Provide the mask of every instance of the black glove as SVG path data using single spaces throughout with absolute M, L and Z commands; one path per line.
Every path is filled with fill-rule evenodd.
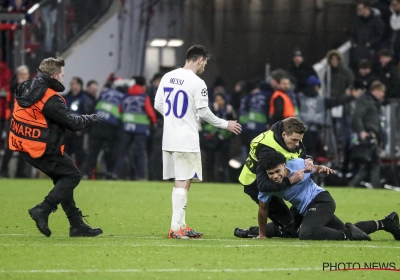
M 101 118 L 96 114 L 92 114 L 88 116 L 89 119 L 91 124 L 95 123 L 99 123 L 103 122 L 103 119 Z

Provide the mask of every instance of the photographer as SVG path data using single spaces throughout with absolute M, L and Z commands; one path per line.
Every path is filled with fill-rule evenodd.
M 353 146 L 351 158 L 355 169 L 354 175 L 349 184 L 349 186 L 358 186 L 362 180 L 369 181 L 373 188 L 380 188 L 380 168 L 379 147 L 382 143 L 383 137 L 383 131 L 380 124 L 381 118 L 381 105 L 384 101 L 386 88 L 385 85 L 378 81 L 376 81 L 371 84 L 370 91 L 366 92 L 356 100 L 354 112 L 352 118 L 352 127 L 354 134 L 352 141 Z

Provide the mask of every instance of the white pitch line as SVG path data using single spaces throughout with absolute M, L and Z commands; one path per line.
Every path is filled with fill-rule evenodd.
M 274 247 L 272 248 L 281 247 L 312 247 L 311 244 L 303 244 L 283 243 L 273 242 L 269 243 L 261 241 L 254 241 L 254 244 L 236 244 L 224 245 L 218 244 L 214 245 L 204 244 L 196 244 L 186 240 L 179 244 L 139 244 L 131 243 L 133 244 L 126 243 L 120 244 L 106 243 L 108 244 L 87 243 L 83 244 L 79 243 L 36 243 L 0 243 L 0 246 L 23 246 L 42 247 L 47 245 L 50 247 L 190 247 L 213 248 L 236 248 L 259 247 Z M 400 249 L 400 246 L 384 246 L 372 245 L 332 244 L 322 244 L 321 248 L 322 247 L 349 248 L 363 248 L 386 249 L 393 249 L 397 250 Z
M 288 271 L 305 271 L 322 270 L 322 268 L 260 268 L 238 269 L 229 269 L 231 268 L 223 269 L 193 269 L 175 268 L 170 269 L 103 269 L 105 270 L 95 269 L 72 270 L 64 269 L 56 269 L 34 270 L 7 270 L 1 269 L 0 273 L 20 273 L 24 274 L 33 273 L 155 273 L 159 272 L 163 273 L 168 272 L 180 272 L 215 273 L 221 273 L 225 272 L 232 273 L 238 273 L 261 272 Z

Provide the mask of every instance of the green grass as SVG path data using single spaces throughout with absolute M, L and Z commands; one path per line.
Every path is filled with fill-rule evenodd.
M 0 180 L 0 279 L 233 279 L 400 279 L 400 272 L 384 271 L 350 271 L 328 272 L 322 270 L 323 262 L 393 262 L 400 268 L 400 243 L 396 242 L 390 234 L 382 231 L 371 234 L 373 242 L 300 241 L 296 239 L 274 239 L 262 240 L 240 239 L 233 236 L 234 228 L 256 225 L 257 206 L 244 194 L 239 184 L 192 184 L 187 211 L 187 221 L 190 226 L 204 233 L 203 240 L 168 240 L 166 236 L 170 226 L 171 206 L 171 183 L 104 181 L 82 181 L 75 191 L 77 204 L 85 214 L 90 214 L 89 222 L 91 226 L 103 228 L 104 234 L 95 238 L 68 238 L 68 222 L 61 208 L 50 216 L 49 224 L 53 234 L 49 239 L 39 233 L 27 212 L 29 208 L 40 202 L 50 189 L 51 180 Z M 361 220 L 380 219 L 392 211 L 400 211 L 400 193 L 392 191 L 342 188 L 328 188 L 337 203 L 337 215 L 344 221 L 355 222 Z

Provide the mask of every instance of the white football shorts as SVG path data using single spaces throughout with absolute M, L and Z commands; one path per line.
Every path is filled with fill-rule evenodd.
M 191 179 L 193 183 L 202 181 L 202 173 L 201 154 L 197 152 L 175 152 L 163 151 L 163 179 L 166 180 L 173 178 L 176 180 L 187 180 Z

